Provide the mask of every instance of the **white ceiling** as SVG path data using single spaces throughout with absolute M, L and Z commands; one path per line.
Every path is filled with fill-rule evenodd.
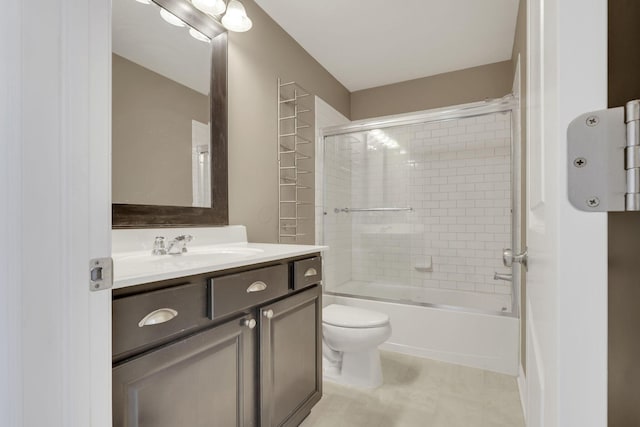
M 353 91 L 511 59 L 519 0 L 271 0 L 255 0 L 259 5 L 322 65 L 348 89 Z
M 188 32 L 188 27 L 179 27 L 171 25 L 163 20 L 160 15 L 160 7 L 153 3 L 145 4 L 132 0 L 112 0 L 112 48 L 113 52 L 129 60 L 203 94 L 208 95 L 210 86 L 210 43 L 199 41 L 190 36 Z

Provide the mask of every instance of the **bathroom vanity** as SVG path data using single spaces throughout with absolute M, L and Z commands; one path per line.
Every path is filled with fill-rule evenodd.
M 321 246 L 250 244 L 245 242 L 197 246 L 183 255 L 154 257 L 147 251 L 114 253 L 115 282 L 113 296 L 113 426 L 298 426 L 322 395 L 321 336 Z M 154 264 L 155 273 L 145 273 L 149 263 Z M 113 234 L 136 231 L 120 230 Z
M 321 253 L 326 247 L 247 243 L 246 229 L 240 226 L 229 226 L 227 159 L 227 32 L 216 21 L 186 0 L 154 0 L 150 2 L 113 1 L 113 133 L 113 235 L 112 370 L 113 426 L 118 427 L 298 426 L 322 394 L 321 289 Z M 189 29 L 168 27 L 158 13 L 188 25 Z M 165 237 L 172 241 L 165 247 Z

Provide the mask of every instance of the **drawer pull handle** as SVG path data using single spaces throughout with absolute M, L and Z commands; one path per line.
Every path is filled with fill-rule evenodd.
M 255 319 L 245 319 L 242 324 L 250 329 L 254 329 L 255 328 L 257 323 Z
M 273 318 L 274 314 L 274 311 L 271 309 L 270 309 L 263 312 L 263 316 L 268 319 L 269 319 Z
M 249 286 L 246 291 L 247 293 L 258 292 L 263 291 L 267 289 L 267 285 L 265 282 L 261 281 L 256 281 Z
M 304 277 L 310 277 L 315 276 L 317 275 L 317 271 L 315 268 L 311 267 L 312 268 L 307 269 L 304 274 Z
M 168 308 L 162 308 L 153 311 L 146 315 L 138 324 L 141 328 L 145 326 L 154 325 L 164 323 L 169 321 L 176 317 L 179 314 L 176 310 Z

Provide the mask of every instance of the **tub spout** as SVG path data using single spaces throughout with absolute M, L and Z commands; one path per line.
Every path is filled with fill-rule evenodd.
M 507 274 L 503 274 L 495 272 L 494 275 L 494 280 L 501 280 L 508 281 L 512 281 L 512 274 L 508 273 Z

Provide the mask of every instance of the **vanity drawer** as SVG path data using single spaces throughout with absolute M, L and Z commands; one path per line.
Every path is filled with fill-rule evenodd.
M 210 279 L 208 288 L 210 300 L 208 318 L 213 319 L 254 306 L 278 297 L 286 295 L 288 291 L 288 281 L 287 268 L 285 264 L 272 266 Z
M 211 322 L 207 315 L 207 292 L 205 280 L 201 282 L 182 285 L 146 293 L 115 299 L 112 306 L 113 314 L 112 318 L 113 334 L 113 354 L 115 360 L 119 354 L 123 356 L 144 350 L 187 334 Z
M 297 290 L 320 282 L 322 278 L 322 264 L 320 255 L 315 257 L 293 262 L 293 289 Z

